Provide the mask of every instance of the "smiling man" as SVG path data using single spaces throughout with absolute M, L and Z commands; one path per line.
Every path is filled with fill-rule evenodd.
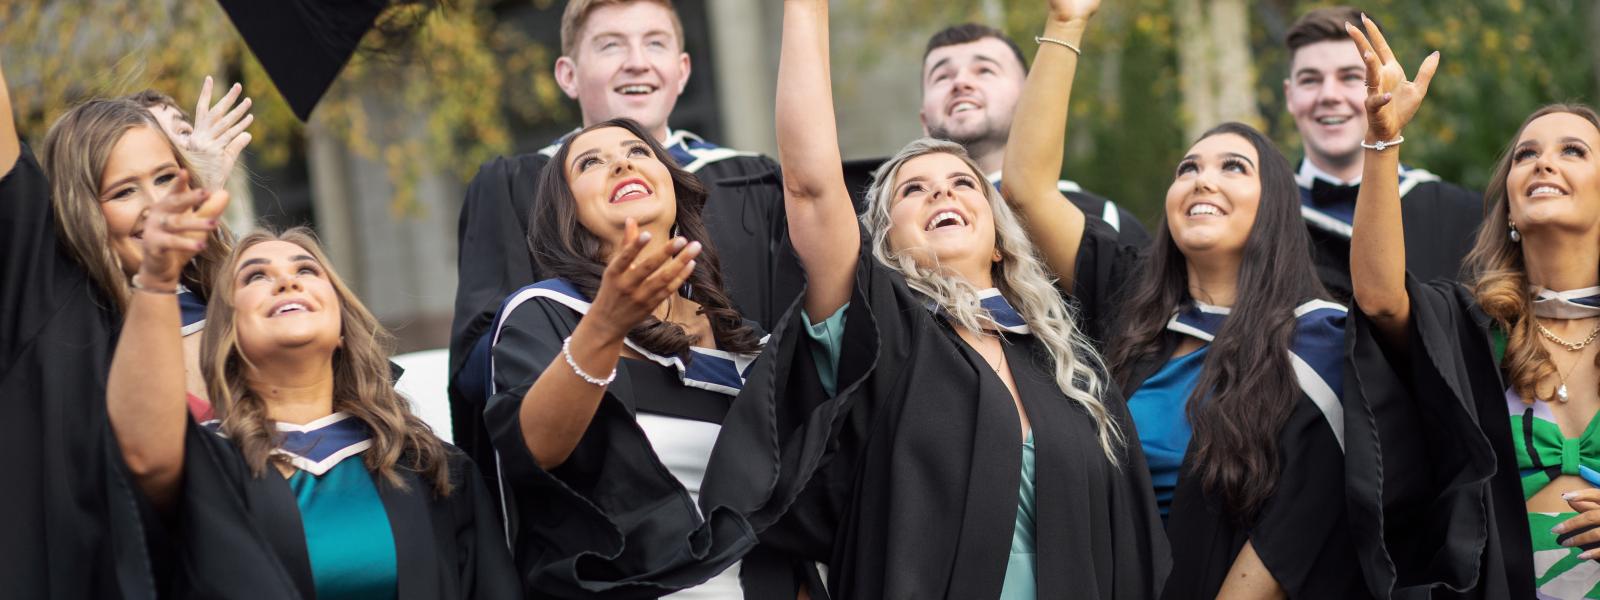
M 1014 112 L 1027 76 L 1027 67 L 1020 48 L 1000 30 L 984 25 L 970 23 L 948 27 L 929 38 L 922 66 L 922 102 L 920 117 L 925 135 L 960 143 L 984 171 L 991 183 L 999 186 L 1005 147 L 1011 130 Z M 1148 234 L 1137 218 L 1108 199 L 1086 192 L 1076 182 L 1061 180 L 1058 185 L 1064 195 L 1087 215 L 1102 219 L 1119 232 L 1119 238 L 1125 243 L 1141 246 L 1149 240 Z
M 1304 154 L 1297 175 L 1302 197 L 1302 212 L 1312 239 L 1314 260 L 1323 283 L 1335 297 L 1346 302 L 1352 296 L 1349 269 L 1351 225 L 1363 166 L 1363 142 L 1367 131 L 1365 67 L 1358 49 L 1344 29 L 1345 22 L 1361 25 L 1361 11 L 1350 7 L 1331 7 L 1309 11 L 1291 26 L 1284 41 L 1291 54 L 1290 72 L 1284 83 L 1286 105 L 1301 136 Z M 1480 196 L 1421 169 L 1403 166 L 1399 171 L 1407 270 L 1420 281 L 1459 277 L 1462 261 L 1471 247 L 1482 213 Z
M 802 287 L 801 269 L 787 246 L 782 191 L 777 164 L 766 156 L 719 147 L 689 132 L 670 128 L 668 120 L 691 75 L 691 59 L 684 49 L 682 22 L 669 0 L 570 0 L 564 10 L 561 25 L 561 51 L 553 72 L 560 88 L 579 105 L 584 126 L 624 116 L 638 122 L 655 136 L 682 167 L 696 174 L 710 190 L 702 218 L 720 255 L 727 293 L 743 316 L 769 328 Z M 530 212 L 542 199 L 535 197 L 540 172 L 569 136 L 565 136 L 535 153 L 497 158 L 485 164 L 469 185 L 459 220 L 459 277 L 450 349 L 450 391 L 456 443 L 482 462 L 489 449 L 479 418 L 487 384 L 486 333 L 506 295 L 547 276 L 535 270 L 526 234 Z

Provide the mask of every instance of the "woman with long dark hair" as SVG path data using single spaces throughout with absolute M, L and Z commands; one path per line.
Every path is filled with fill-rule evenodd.
M 794 598 L 802 574 L 789 559 L 756 546 L 756 534 L 786 508 L 820 458 L 833 417 L 808 351 L 796 352 L 795 336 L 784 337 L 757 363 L 768 338 L 732 307 L 701 217 L 707 190 L 634 121 L 621 119 L 594 124 L 570 136 L 551 160 L 540 181 L 541 209 L 530 214 L 529 245 L 540 271 L 556 276 L 526 287 L 506 299 L 491 331 L 493 386 L 484 417 L 496 451 L 507 531 L 526 591 L 561 598 Z
M 169 598 L 251 597 L 512 599 L 520 597 L 489 496 L 470 460 L 434 436 L 390 382 L 388 334 L 332 269 L 309 230 L 252 234 L 239 241 L 218 272 L 203 342 L 204 375 L 220 419 L 201 426 L 186 414 L 177 289 L 181 266 L 202 248 L 221 208 L 172 196 L 155 203 L 141 242 L 144 256 L 110 373 L 106 397 L 110 422 L 135 484 L 160 510 L 173 552 L 157 560 L 170 566 Z
M 803 310 L 812 338 L 843 349 L 835 371 L 841 395 L 849 399 L 837 448 L 807 494 L 764 539 L 828 565 L 829 596 L 841 599 L 918 598 L 1150 598 L 1169 567 L 1143 459 L 1124 405 L 1017 219 L 959 144 L 931 139 L 914 140 L 879 168 L 858 221 L 842 173 L 829 79 L 828 4 L 825 0 L 786 1 L 776 114 L 790 235 L 808 280 Z M 1092 10 L 1065 17 L 1081 22 Z
M 1365 32 L 1349 28 L 1366 61 L 1368 84 L 1365 180 L 1356 208 L 1351 262 L 1355 297 L 1362 318 L 1356 320 L 1353 362 L 1359 387 L 1352 395 L 1351 440 L 1362 439 L 1361 464 L 1352 445 L 1351 506 L 1365 514 L 1360 535 L 1369 583 L 1378 591 L 1439 587 L 1477 598 L 1600 598 L 1600 529 L 1600 403 L 1600 359 L 1593 342 L 1600 327 L 1600 154 L 1600 118 L 1590 107 L 1557 104 L 1537 109 L 1518 128 L 1492 173 L 1485 199 L 1485 219 L 1467 260 L 1469 280 L 1419 282 L 1406 271 L 1400 195 L 1393 180 L 1379 175 L 1397 168 L 1405 129 L 1424 98 L 1439 60 L 1434 52 L 1409 82 L 1386 39 L 1368 23 Z
M 1003 193 L 1030 226 L 1028 231 L 1106 349 L 1111 374 L 1128 398 L 1173 552 L 1173 570 L 1163 597 L 1348 598 L 1362 595 L 1343 509 L 1343 419 L 1340 406 L 1344 308 L 1329 301 L 1312 265 L 1292 169 L 1270 141 L 1249 126 L 1229 122 L 1203 133 L 1178 163 L 1153 245 L 1144 249 L 1121 246 L 1111 230 L 1090 222 L 1056 190 L 1071 86 L 1084 27 L 1057 19 L 1044 36 L 1018 108 L 1018 121 L 1032 124 L 1014 129 L 1007 148 Z M 1056 0 L 1058 12 L 1072 0 Z

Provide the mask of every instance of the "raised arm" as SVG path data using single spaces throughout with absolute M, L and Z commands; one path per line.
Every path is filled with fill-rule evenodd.
M 860 242 L 860 233 L 843 175 L 830 82 L 828 6 L 827 0 L 787 0 L 784 4 L 782 40 L 776 99 L 776 131 L 783 176 L 786 212 L 790 236 L 808 280 L 805 311 L 815 322 L 830 316 L 850 299 Z
M 1071 90 L 1078 62 L 1082 39 L 1089 19 L 1099 7 L 1099 0 L 1052 0 L 1036 57 L 1017 106 L 1005 153 L 1001 192 L 1010 205 L 1021 213 L 1032 241 L 1040 250 L 1064 289 L 1071 290 L 1078 252 L 1086 222 L 1084 213 L 1063 196 L 1058 187 Z
M 139 272 L 133 279 L 133 288 L 108 379 L 106 399 L 110 422 L 125 460 L 140 489 L 159 507 L 171 507 L 181 483 L 187 413 L 185 368 L 177 290 L 183 266 L 203 248 L 207 233 L 216 227 L 215 220 L 229 201 L 227 192 L 196 189 L 170 195 L 152 204 L 142 242 L 144 255 Z
M 634 219 L 628 218 L 623 241 L 605 269 L 594 303 L 565 342 L 561 355 L 551 362 L 525 394 L 519 409 L 519 422 L 527 448 L 541 468 L 548 470 L 565 463 L 587 431 L 620 358 L 626 334 L 679 289 L 692 272 L 701 246 L 699 242 L 688 243 L 681 237 L 651 245 L 648 232 L 640 233 Z
M 1415 81 L 1408 81 L 1382 33 L 1363 15 L 1363 24 L 1370 37 L 1350 23 L 1346 28 L 1362 53 L 1367 69 L 1368 95 L 1366 102 L 1369 126 L 1365 142 L 1363 176 L 1355 211 L 1351 244 L 1351 273 L 1354 296 L 1359 309 L 1372 320 L 1382 336 L 1395 348 L 1404 348 L 1410 316 L 1410 301 L 1405 286 L 1405 252 L 1398 178 L 1400 146 L 1387 144 L 1397 141 L 1421 104 L 1439 62 L 1439 53 L 1432 53 L 1419 67 Z
M 8 87 L 4 76 L 3 69 L 0 69 L 0 177 L 9 172 L 20 156 L 20 142 L 15 125 Z

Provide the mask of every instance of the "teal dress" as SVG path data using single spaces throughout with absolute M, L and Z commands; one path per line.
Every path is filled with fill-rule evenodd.
M 361 457 L 371 443 L 362 422 L 341 412 L 303 426 L 278 423 L 278 427 L 286 439 L 277 453 L 287 457 L 297 470 L 287 479 L 300 512 L 305 542 L 318 600 L 393 600 L 398 591 L 397 554 L 389 517 L 371 474 Z
M 1022 464 L 1018 495 L 1018 506 L 1012 539 L 1011 548 L 1000 600 L 1032 600 L 1037 598 L 1035 570 L 1036 566 L 1034 533 L 1035 529 L 1035 455 L 1034 435 L 1031 430 L 1022 446 Z

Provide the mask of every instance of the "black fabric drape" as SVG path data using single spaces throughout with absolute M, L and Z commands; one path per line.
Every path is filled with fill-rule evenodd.
M 1442 182 L 1424 182 L 1418 184 L 1402 198 L 1401 206 L 1405 238 L 1406 268 L 1422 281 L 1431 281 L 1438 278 L 1454 280 L 1460 278 L 1463 261 L 1473 245 L 1483 212 L 1481 195 L 1456 185 Z M 1312 244 L 1312 256 L 1319 278 L 1336 301 L 1349 304 L 1352 295 L 1350 268 L 1350 237 L 1327 231 L 1308 222 L 1307 228 Z
M 16 164 L 0 181 L 0 452 L 7 456 L 8 491 L 0 495 L 0 582 L 4 582 L 3 595 L 25 598 L 87 599 L 153 598 L 156 590 L 140 521 L 142 500 L 132 491 L 108 422 L 104 393 L 121 317 L 61 242 L 45 174 L 26 144 Z
M 253 476 L 235 445 L 191 422 L 188 426 L 181 499 L 168 518 L 167 532 L 172 540 L 172 562 L 177 568 L 172 590 L 164 598 L 316 598 L 315 588 L 300 512 L 287 480 L 271 467 L 260 477 Z M 448 497 L 438 497 L 430 484 L 411 471 L 401 471 L 407 486 L 404 490 L 375 475 L 374 481 L 388 518 L 396 548 L 398 600 L 507 600 L 521 597 L 493 505 L 472 462 L 457 450 L 447 446 L 453 491 Z
M 562 341 L 578 326 L 579 313 L 548 298 L 532 298 L 508 313 L 493 351 L 496 390 L 483 414 L 502 468 L 501 483 L 516 562 L 526 594 L 539 598 L 653 598 L 702 583 L 743 559 L 750 561 L 741 573 L 747 599 L 795 598 L 801 565 L 790 555 L 757 546 L 757 534 L 780 516 L 818 468 L 845 402 L 821 396 L 803 339 L 797 340 L 800 312 L 791 310 L 747 373 L 743 391 L 735 399 L 676 383 L 676 371 L 646 360 L 623 359 L 580 443 L 562 465 L 550 470 L 541 469 L 528 450 L 518 417 L 523 398 L 545 368 L 567 368 L 560 356 Z M 704 405 L 714 400 L 705 396 L 719 396 L 727 409 L 701 486 L 699 506 L 660 461 L 635 419 L 636 412 L 661 412 L 684 418 L 700 418 L 674 407 Z
M 986 363 L 895 274 L 862 251 L 855 289 L 847 311 L 840 380 L 866 379 L 852 394 L 852 407 L 827 468 L 764 540 L 829 565 L 829 592 L 835 599 L 994 598 L 1001 592 L 1016 514 L 1022 443 L 1020 424 L 1010 393 Z M 1041 343 L 1027 335 L 1006 335 L 1006 355 L 1033 428 L 1036 446 L 1036 553 L 1039 593 L 1042 598 L 1153 598 L 1169 566 L 1144 457 L 1122 399 L 1112 390 L 1101 400 L 1134 442 L 1121 448 L 1116 467 L 1102 454 L 1093 420 L 1058 390 Z
M 1411 302 L 1411 329 L 1406 350 L 1387 348 L 1364 315 L 1353 319 L 1347 370 L 1347 472 L 1349 500 L 1365 578 L 1378 597 L 1415 598 L 1533 598 L 1534 588 L 1531 542 L 1505 402 L 1505 387 L 1489 341 L 1489 321 L 1463 286 L 1443 279 L 1423 284 L 1408 274 L 1407 289 Z

